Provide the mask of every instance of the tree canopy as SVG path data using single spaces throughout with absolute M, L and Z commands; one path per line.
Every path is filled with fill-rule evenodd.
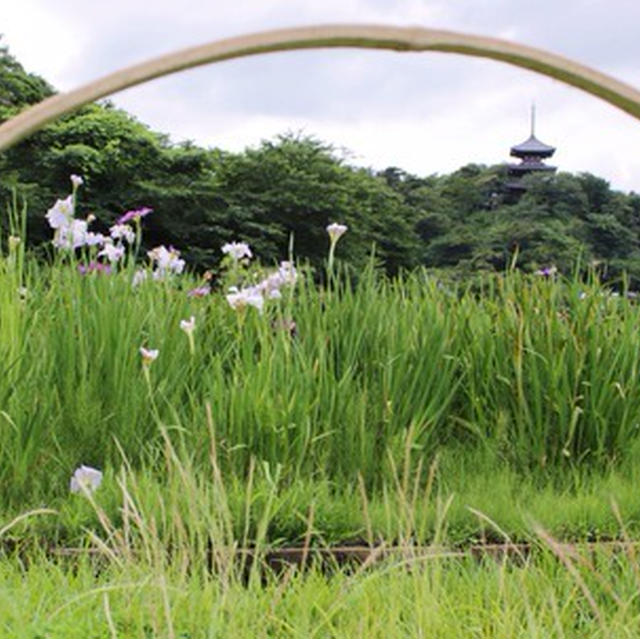
M 552 265 L 569 272 L 580 258 L 582 264 L 598 263 L 607 278 L 628 273 L 633 280 L 640 278 L 640 196 L 613 191 L 605 180 L 590 174 L 527 175 L 525 193 L 517 199 L 508 195 L 506 166 L 467 165 L 448 175 L 415 176 L 393 166 L 378 172 L 349 165 L 332 147 L 307 135 L 285 134 L 239 153 L 202 148 L 188 141 L 177 145 L 108 102 L 87 106 L 54 123 L 0 156 L 0 199 L 7 202 L 14 188 L 29 205 L 29 239 L 35 246 L 51 238 L 43 216 L 55 199 L 68 193 L 70 173 L 82 175 L 85 182 L 79 200 L 80 214 L 93 213 L 105 228 L 126 210 L 147 205 L 155 210 L 145 221 L 147 243 L 176 245 L 194 268 L 214 268 L 221 258 L 220 245 L 231 240 L 249 241 L 257 255 L 269 262 L 286 257 L 292 237 L 295 255 L 319 266 L 325 258 L 328 244 L 325 228 L 331 221 L 348 224 L 350 241 L 340 246 L 339 257 L 359 268 L 376 245 L 376 255 L 390 273 L 420 265 L 465 274 L 507 269 L 517 254 L 517 267 L 530 271 Z M 54 93 L 47 81 L 27 71 L 0 45 L 0 121 Z

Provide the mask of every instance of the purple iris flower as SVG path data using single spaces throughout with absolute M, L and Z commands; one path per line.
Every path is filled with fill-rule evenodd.
M 82 275 L 85 275 L 89 273 L 94 272 L 102 273 L 106 275 L 110 274 L 112 270 L 111 265 L 101 263 L 96 261 L 92 261 L 87 265 L 79 264 L 77 268 L 79 273 Z
M 209 294 L 211 290 L 210 286 L 206 285 L 197 287 L 187 292 L 187 296 L 192 297 L 203 297 Z
M 143 208 L 128 211 L 119 218 L 116 223 L 120 225 L 120 224 L 124 224 L 132 220 L 139 219 L 147 215 L 153 211 L 153 209 L 146 207 L 141 207 Z

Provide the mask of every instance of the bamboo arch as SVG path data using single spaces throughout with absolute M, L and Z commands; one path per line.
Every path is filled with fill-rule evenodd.
M 640 120 L 640 91 L 607 75 L 558 55 L 542 50 L 499 39 L 417 27 L 396 27 L 369 25 L 322 25 L 268 31 L 221 40 L 167 54 L 117 71 L 72 91 L 51 97 L 17 115 L 0 126 L 0 151 L 5 150 L 59 117 L 95 100 L 158 77 L 205 64 L 257 54 L 300 49 L 350 47 L 394 50 L 399 51 L 440 51 L 494 59 L 546 75 L 578 88 L 603 99 Z

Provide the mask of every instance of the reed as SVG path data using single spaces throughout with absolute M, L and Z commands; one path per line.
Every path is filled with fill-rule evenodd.
M 21 218 L 13 209 L 10 235 L 0 258 L 0 424 L 0 494 L 10 513 L 67 499 L 70 474 L 82 463 L 116 474 L 123 463 L 162 482 L 162 452 L 168 443 L 188 452 L 188 466 L 193 473 L 207 472 L 212 441 L 216 442 L 220 473 L 242 486 L 257 468 L 290 496 L 316 486 L 337 503 L 352 503 L 345 511 L 358 511 L 360 487 L 380 505 L 401 480 L 404 492 L 429 480 L 429 468 L 438 456 L 452 469 L 447 477 L 437 474 L 436 486 L 472 484 L 454 477 L 456 464 L 469 475 L 476 463 L 489 478 L 502 466 L 508 485 L 526 477 L 539 487 L 551 482 L 560 492 L 574 489 L 588 473 L 635 472 L 640 410 L 638 310 L 635 298 L 614 294 L 598 281 L 535 276 L 511 271 L 479 286 L 445 284 L 423 270 L 388 279 L 373 260 L 355 279 L 338 260 L 324 285 L 303 265 L 298 265 L 298 279 L 279 299 L 267 300 L 262 312 L 250 305 L 234 310 L 225 295 L 228 284 L 248 285 L 270 269 L 258 265 L 229 269 L 211 293 L 200 297 L 187 294 L 202 282 L 187 273 L 133 285 L 137 265 L 130 256 L 111 272 L 78 270 L 94 259 L 86 253 L 59 254 L 48 264 L 25 254 Z M 139 348 L 158 349 L 158 359 L 145 363 Z M 348 234 L 340 247 L 348 251 Z

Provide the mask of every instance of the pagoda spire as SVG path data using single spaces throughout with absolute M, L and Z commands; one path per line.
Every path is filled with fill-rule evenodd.
M 531 137 L 535 137 L 535 102 L 532 102 L 531 109 Z

